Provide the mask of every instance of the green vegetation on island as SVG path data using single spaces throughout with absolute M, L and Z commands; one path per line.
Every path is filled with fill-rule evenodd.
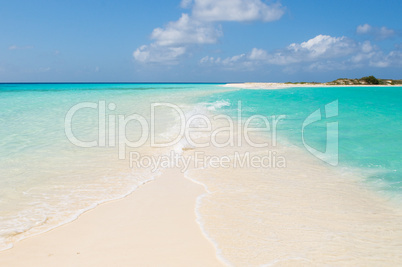
M 324 83 L 310 82 L 288 82 L 285 84 L 314 84 L 335 85 L 402 85 L 402 80 L 384 79 L 378 79 L 375 77 L 371 75 L 372 76 L 367 76 L 365 77 L 352 79 L 348 78 L 340 78 L 331 82 Z
M 366 76 L 368 77 L 363 77 L 359 79 L 353 79 L 341 78 L 331 82 L 325 84 L 332 85 L 395 85 L 402 84 L 402 80 L 382 79 L 377 79 L 376 77 L 372 76 Z

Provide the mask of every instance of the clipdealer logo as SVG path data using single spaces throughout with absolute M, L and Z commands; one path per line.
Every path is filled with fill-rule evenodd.
M 242 102 L 238 102 L 236 119 L 223 114 L 210 117 L 202 114 L 197 114 L 187 117 L 180 107 L 171 103 L 151 103 L 150 108 L 150 119 L 139 114 L 123 115 L 108 114 L 116 109 L 116 104 L 112 103 L 106 104 L 106 100 L 97 102 L 85 102 L 77 104 L 68 111 L 65 117 L 65 133 L 69 141 L 76 146 L 84 148 L 101 147 L 118 147 L 118 159 L 127 159 L 127 148 L 139 148 L 148 142 L 151 147 L 163 148 L 172 147 L 184 139 L 192 148 L 203 148 L 211 146 L 218 148 L 241 146 L 244 139 L 246 144 L 254 148 L 269 148 L 268 142 L 256 143 L 250 137 L 251 132 L 269 132 L 271 137 L 271 147 L 275 147 L 277 143 L 277 132 L 279 123 L 286 119 L 286 115 L 271 116 L 255 115 L 246 118 L 242 118 Z M 301 131 L 303 144 L 306 149 L 317 158 L 333 166 L 337 166 L 339 161 L 338 121 L 326 123 L 326 144 L 323 152 L 306 143 L 305 127 L 326 119 L 338 117 L 338 100 L 325 105 L 324 113 L 321 109 L 314 110 L 303 122 Z M 98 133 L 97 140 L 89 141 L 82 141 L 74 135 L 72 128 L 74 115 L 84 109 L 95 109 L 98 113 Z M 160 107 L 169 108 L 179 117 L 178 125 L 180 130 L 176 137 L 164 143 L 158 143 L 156 139 L 155 128 L 157 122 L 155 110 Z M 140 137 L 136 140 L 129 140 L 127 133 L 127 127 L 131 122 L 140 126 Z M 130 165 L 134 158 L 143 159 L 142 166 L 155 165 L 163 159 L 152 159 L 130 152 Z M 191 137 L 191 133 L 208 133 L 209 141 L 199 143 Z M 219 127 L 213 130 L 212 123 L 219 120 L 225 120 L 229 126 Z M 224 132 L 229 136 L 226 142 L 218 142 L 217 136 Z M 202 121 L 202 127 L 192 125 L 196 121 Z M 270 165 L 263 162 L 254 164 L 262 167 Z M 251 127 L 257 122 L 261 127 Z M 225 157 L 220 167 L 225 167 Z M 204 162 L 214 162 L 214 159 L 209 159 Z M 231 157 L 239 159 L 239 154 Z M 182 162 L 187 162 L 187 159 L 181 159 Z M 152 163 L 146 164 L 147 160 Z M 249 162 L 249 166 L 254 165 Z M 281 166 L 287 165 L 280 163 Z
M 305 127 L 321 120 L 330 118 L 337 117 L 339 112 L 338 109 L 338 100 L 337 100 L 325 105 L 325 114 L 323 117 L 321 109 L 318 109 L 308 116 L 303 123 L 302 128 L 302 140 L 305 147 L 310 153 L 319 159 L 333 166 L 337 166 L 339 162 L 339 135 L 338 122 L 333 122 L 327 123 L 326 128 L 326 141 L 325 150 L 326 151 L 322 152 L 312 147 L 306 143 L 305 138 Z
M 105 101 L 99 101 L 98 103 L 90 102 L 86 102 L 80 103 L 72 107 L 67 113 L 65 117 L 65 133 L 69 141 L 76 146 L 84 148 L 101 147 L 118 147 L 119 159 L 126 159 L 127 148 L 138 148 L 148 143 L 152 147 L 161 148 L 174 146 L 184 139 L 190 145 L 195 148 L 203 148 L 211 146 L 219 148 L 236 146 L 241 147 L 243 140 L 251 147 L 260 148 L 266 148 L 270 145 L 267 142 L 255 143 L 249 135 L 254 132 L 271 132 L 271 144 L 274 148 L 277 144 L 277 130 L 279 122 L 287 117 L 283 115 L 275 116 L 254 115 L 247 118 L 242 118 L 242 108 L 241 101 L 238 102 L 237 116 L 235 119 L 226 115 L 216 115 L 211 117 L 201 114 L 197 114 L 187 117 L 180 107 L 174 104 L 168 103 L 152 103 L 150 106 L 150 118 L 148 119 L 141 115 L 135 113 L 127 116 L 122 114 L 116 115 L 107 113 L 116 109 L 116 105 L 112 102 L 107 105 Z M 95 109 L 98 113 L 98 133 L 97 140 L 89 141 L 83 141 L 75 136 L 72 129 L 74 115 L 84 109 Z M 157 121 L 156 118 L 156 109 L 160 107 L 168 108 L 175 112 L 179 119 L 177 125 L 180 130 L 176 137 L 166 142 L 162 143 L 157 143 L 155 130 Z M 139 124 L 138 134 L 140 133 L 138 140 L 129 140 L 130 133 L 127 127 L 131 123 Z M 208 133 L 209 139 L 201 143 L 190 135 L 196 133 Z M 226 121 L 225 126 L 213 128 L 212 126 L 214 121 Z M 217 140 L 220 133 L 228 133 L 228 139 L 224 142 Z M 202 126 L 194 126 L 195 122 L 201 122 Z M 262 127 L 252 127 L 256 123 Z

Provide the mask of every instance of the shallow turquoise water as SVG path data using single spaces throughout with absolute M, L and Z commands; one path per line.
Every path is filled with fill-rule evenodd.
M 338 168 L 356 168 L 366 176 L 367 181 L 375 185 L 377 190 L 402 194 L 402 159 L 401 155 L 402 141 L 402 87 L 328 87 L 326 88 L 298 88 L 275 90 L 239 90 L 211 95 L 201 100 L 206 102 L 223 101 L 229 103 L 220 109 L 226 113 L 235 116 L 238 108 L 238 101 L 242 101 L 243 117 L 247 118 L 252 115 L 262 115 L 266 116 L 279 115 L 286 115 L 285 119 L 281 120 L 278 126 L 278 139 L 286 140 L 304 149 L 302 139 L 302 126 L 307 117 L 318 109 L 324 110 L 325 105 L 338 100 L 338 116 L 318 121 L 306 127 L 304 131 L 305 142 L 310 146 L 325 153 L 327 123 L 338 122 L 339 128 L 339 161 Z
M 316 88 L 300 88 L 277 90 L 243 90 L 220 87 L 216 84 L 0 84 L 0 193 L 0 250 L 9 246 L 13 237 L 52 221 L 54 225 L 63 223 L 102 201 L 122 197 L 138 184 L 139 178 L 128 170 L 127 162 L 117 161 L 117 151 L 114 147 L 83 149 L 73 146 L 66 138 L 64 126 L 65 115 L 70 108 L 78 103 L 103 101 L 116 104 L 116 110 L 108 113 L 126 115 L 136 113 L 149 117 L 149 107 L 151 102 L 164 102 L 182 104 L 198 113 L 199 107 L 230 115 L 236 119 L 239 100 L 242 105 L 242 114 L 244 118 L 254 115 L 285 115 L 278 125 L 279 142 L 293 144 L 305 149 L 302 139 L 302 126 L 307 117 L 318 109 L 323 110 L 328 103 L 338 101 L 338 116 L 318 121 L 307 126 L 304 132 L 305 142 L 319 151 L 325 152 L 327 124 L 335 122 L 339 123 L 339 165 L 331 168 L 346 168 L 363 173 L 368 183 L 375 185 L 374 189 L 402 196 L 402 161 L 400 155 L 402 144 L 402 91 L 402 87 Z M 85 110 L 75 117 L 75 134 L 86 140 L 92 140 L 97 137 L 97 111 Z M 145 181 L 148 177 L 140 177 Z
M 40 232 L 70 221 L 83 212 L 104 201 L 123 197 L 142 183 L 152 178 L 152 174 L 133 173 L 127 161 L 119 160 L 116 145 L 112 146 L 108 143 L 106 147 L 81 148 L 74 145 L 67 139 L 65 131 L 65 118 L 68 111 L 77 104 L 86 102 L 98 105 L 103 100 L 107 104 L 113 103 L 116 107 L 115 111 L 108 110 L 108 116 L 127 115 L 137 113 L 149 118 L 150 102 L 187 102 L 200 87 L 204 90 L 216 89 L 216 85 L 160 84 L 0 84 L 0 250 L 9 247 L 16 239 Z M 75 136 L 82 141 L 96 140 L 98 136 L 98 109 L 81 109 L 73 118 L 72 129 Z M 134 136 L 138 132 L 136 124 L 126 128 Z

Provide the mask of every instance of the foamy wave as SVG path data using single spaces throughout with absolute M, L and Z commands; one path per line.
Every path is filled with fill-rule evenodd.
M 225 100 L 220 100 L 218 101 L 217 101 L 211 104 L 209 104 L 208 109 L 208 110 L 215 111 L 222 108 L 223 107 L 231 106 L 231 103 L 229 101 Z
M 72 188 L 67 185 L 64 187 L 59 185 L 51 188 L 49 192 L 26 192 L 25 194 L 29 195 L 33 198 L 38 200 L 31 203 L 31 208 L 22 210 L 13 216 L 1 218 L 0 222 L 3 227 L 0 231 L 0 251 L 12 248 L 14 242 L 33 236 L 44 233 L 62 225 L 69 223 L 77 219 L 80 215 L 89 210 L 93 209 L 99 205 L 106 202 L 123 198 L 135 191 L 138 187 L 155 179 L 162 172 L 151 173 L 147 170 L 130 174 L 122 173 L 115 177 L 105 177 L 97 184 L 86 185 L 83 187 L 76 186 Z M 107 186 L 112 184 L 116 185 L 114 189 L 106 190 Z M 52 200 L 51 202 L 43 200 Z M 70 190 L 70 194 L 66 193 Z
M 211 111 L 224 106 L 230 106 L 230 103 L 226 101 L 217 101 L 213 103 L 199 103 L 195 105 L 187 106 L 182 107 L 184 111 L 185 122 L 178 117 L 172 120 L 170 127 L 166 129 L 166 131 L 160 135 L 166 143 L 170 142 L 176 139 L 183 128 L 183 127 L 187 126 L 187 122 L 191 122 L 190 127 L 193 128 L 201 128 L 206 127 L 206 124 Z M 192 149 L 195 147 L 189 143 L 187 139 L 183 136 L 176 144 L 173 144 L 173 151 L 178 154 L 182 154 L 182 152 L 186 150 Z M 191 139 L 197 139 L 210 136 L 208 132 L 204 133 L 200 131 L 191 133 Z

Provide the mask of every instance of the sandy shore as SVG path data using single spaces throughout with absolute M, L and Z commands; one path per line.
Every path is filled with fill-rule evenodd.
M 154 181 L 142 186 L 126 198 L 106 203 L 82 215 L 75 221 L 43 234 L 31 237 L 16 243 L 14 248 L 0 253 L 0 266 L 181 266 L 225 266 L 216 255 L 237 266 L 269 266 L 277 264 L 299 266 L 323 265 L 346 266 L 397 266 L 401 265 L 402 212 L 381 196 L 376 195 L 362 183 L 361 177 L 328 168 L 302 150 L 292 147 L 279 145 L 274 147 L 260 150 L 246 145 L 243 139 L 242 145 L 225 148 L 216 147 L 185 149 L 184 155 L 195 157 L 193 153 L 200 152 L 207 156 L 228 157 L 238 153 L 245 155 L 250 152 L 259 159 L 266 156 L 270 149 L 286 159 L 286 167 L 255 168 L 251 166 L 238 168 L 232 165 L 226 168 L 206 167 L 190 168 L 185 177 L 178 169 L 169 169 Z M 276 89 L 294 87 L 295 85 L 271 83 L 252 83 L 248 84 L 229 84 L 225 86 L 255 89 Z M 203 199 L 197 203 L 197 210 L 204 229 L 219 246 L 219 250 L 215 249 L 214 244 L 205 236 L 197 222 L 195 210 L 197 197 L 203 195 Z M 259 143 L 272 140 L 258 135 L 251 138 Z M 220 144 L 228 139 L 222 133 Z
M 251 89 L 269 89 L 267 90 L 280 89 L 296 88 L 307 87 L 380 87 L 384 86 L 387 87 L 392 86 L 401 87 L 401 85 L 338 85 L 316 84 L 310 83 L 300 84 L 278 83 L 229 83 L 221 86 L 226 87 L 236 88 Z
M 196 221 L 196 216 L 194 210 L 196 198 L 205 192 L 203 187 L 185 179 L 182 173 L 175 169 L 169 169 L 162 177 L 139 188 L 134 193 L 123 199 L 104 204 L 80 216 L 78 220 L 45 233 L 17 242 L 13 248 L 0 253 L 0 266 L 224 266 L 217 258 L 213 244 L 205 237 Z

